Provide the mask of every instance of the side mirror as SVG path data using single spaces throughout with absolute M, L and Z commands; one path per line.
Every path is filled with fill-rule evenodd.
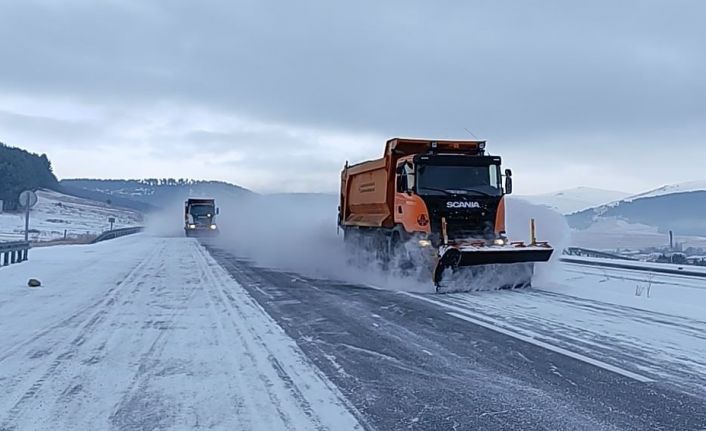
M 513 186 L 512 176 L 512 172 L 510 169 L 506 169 L 505 172 L 505 194 L 512 194 Z
M 220 211 L 220 208 L 216 208 L 216 215 L 218 215 Z

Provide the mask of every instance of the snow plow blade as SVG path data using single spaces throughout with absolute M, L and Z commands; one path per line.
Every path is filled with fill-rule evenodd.
M 439 251 L 439 257 L 433 275 L 433 280 L 438 293 L 463 290 L 475 290 L 482 286 L 476 285 L 480 283 L 495 284 L 490 288 L 513 288 L 530 286 L 535 262 L 547 262 L 551 257 L 554 250 L 547 244 L 543 243 L 529 246 L 519 245 L 493 246 L 444 246 Z M 453 286 L 443 283 L 448 271 L 455 273 L 464 268 L 469 268 L 470 279 L 463 279 L 464 284 L 471 283 L 477 286 Z

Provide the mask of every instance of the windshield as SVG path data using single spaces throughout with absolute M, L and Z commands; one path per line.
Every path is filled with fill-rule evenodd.
M 469 165 L 424 165 L 419 167 L 417 188 L 419 192 L 427 194 L 442 194 L 446 193 L 471 194 L 498 196 L 502 194 L 502 190 L 500 186 L 499 169 L 498 165 L 473 166 Z
M 213 205 L 201 204 L 191 205 L 190 210 L 190 214 L 195 217 L 205 217 L 203 216 L 209 217 L 213 216 L 215 212 Z

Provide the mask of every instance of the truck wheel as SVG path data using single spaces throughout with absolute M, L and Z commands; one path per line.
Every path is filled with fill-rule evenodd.
M 397 269 L 404 271 L 409 271 L 415 268 L 414 260 L 410 254 L 406 243 L 402 239 L 400 233 L 394 231 L 390 238 L 388 247 L 389 251 L 390 261 Z
M 374 254 L 376 259 L 379 263 L 382 269 L 382 270 L 386 271 L 389 267 L 390 261 L 390 256 L 388 248 L 388 241 L 387 236 L 383 233 L 376 232 L 372 239 L 372 245 L 374 250 Z

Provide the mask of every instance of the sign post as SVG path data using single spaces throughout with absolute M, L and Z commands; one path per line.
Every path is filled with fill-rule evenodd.
M 109 217 L 108 220 L 110 224 L 110 231 L 114 230 L 113 229 L 113 226 L 116 220 L 115 217 Z
M 26 190 L 21 193 L 19 197 L 19 203 L 21 207 L 25 208 L 25 225 L 24 240 L 28 242 L 29 218 L 30 210 L 37 202 L 37 194 L 30 190 Z

